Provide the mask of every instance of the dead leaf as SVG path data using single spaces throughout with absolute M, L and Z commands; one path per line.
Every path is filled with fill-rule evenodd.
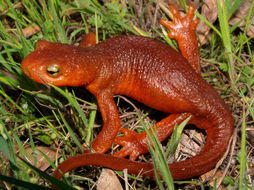
M 245 29 L 246 23 L 245 18 L 243 21 L 242 19 L 248 15 L 250 10 L 251 4 L 253 0 L 244 0 L 242 4 L 239 7 L 234 16 L 229 22 L 230 25 L 233 25 L 240 21 L 241 21 L 239 25 L 240 29 L 243 30 Z M 254 34 L 254 17 L 251 18 L 251 23 L 247 31 L 247 35 L 249 36 L 253 36 Z
M 123 189 L 116 175 L 112 170 L 108 169 L 103 169 L 101 174 L 97 182 L 97 190 L 123 190 Z
M 216 0 L 205 0 L 202 6 L 201 15 L 207 19 L 210 23 L 214 23 L 216 20 L 218 16 L 217 11 Z M 209 42 L 210 27 L 206 24 L 203 22 L 201 20 L 197 28 L 197 32 L 199 40 L 199 41 L 201 44 L 205 44 L 208 42 Z
M 182 135 L 181 142 L 181 146 L 178 148 L 180 148 L 182 153 L 191 157 L 196 155 L 201 149 L 203 147 L 204 141 L 203 134 L 198 132 L 194 129 L 190 129 L 186 134 L 184 132 Z
M 41 28 L 37 25 L 33 24 L 29 26 L 24 29 L 23 28 L 23 33 L 26 38 L 27 38 L 35 34 L 41 30 Z
M 30 163 L 38 168 L 43 171 L 45 171 L 50 165 L 48 161 L 46 159 L 41 152 L 43 152 L 53 163 L 55 159 L 59 158 L 59 153 L 58 155 L 56 149 L 51 148 L 47 147 L 39 146 L 34 148 L 36 149 L 33 151 L 31 147 L 26 148 L 26 150 L 27 154 L 32 155 L 28 158 L 27 156 L 26 158 Z
M 224 173 L 220 170 L 214 169 L 206 173 L 201 176 L 200 176 L 203 181 L 209 181 L 209 185 L 216 188 L 216 189 L 221 190 L 226 190 L 227 188 L 222 185 L 220 185 L 217 189 L 216 185 L 217 183 L 215 182 L 220 181 L 218 180 L 222 177 L 224 177 L 223 174 Z
M 9 10 L 7 5 L 4 1 L 3 3 L 5 4 L 1 6 L 5 6 L 6 8 L 0 12 L 0 16 L 3 15 L 7 14 Z M 18 3 L 14 3 L 13 6 L 14 9 L 17 9 L 22 7 L 22 2 L 16 2 Z
M 169 5 L 174 5 L 178 7 L 178 8 L 182 8 L 180 5 L 180 4 L 179 0 L 168 0 L 164 2 Z M 198 7 L 199 3 L 200 5 L 200 0 L 187 0 L 186 3 L 187 5 L 192 4 L 196 7 Z

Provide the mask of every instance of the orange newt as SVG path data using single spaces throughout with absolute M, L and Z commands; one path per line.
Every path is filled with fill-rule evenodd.
M 127 168 L 129 173 L 136 174 L 140 173 L 145 176 L 153 177 L 153 164 L 134 161 L 139 155 L 149 151 L 147 143 L 148 139 L 146 132 L 138 133 L 121 127 L 118 110 L 113 98 L 114 94 L 122 94 L 133 98 L 153 108 L 171 114 L 164 119 L 160 121 L 153 127 L 156 131 L 160 141 L 165 140 L 171 133 L 175 125 L 179 124 L 189 117 L 191 117 L 189 122 L 206 131 L 207 137 L 206 144 L 195 157 L 168 165 L 174 179 L 184 179 L 200 175 L 212 169 L 225 152 L 233 132 L 234 124 L 231 114 L 224 102 L 213 88 L 200 77 L 200 61 L 197 41 L 195 31 L 198 22 L 194 17 L 195 8 L 191 5 L 186 16 L 181 16 L 175 6 L 170 7 L 175 21 L 161 20 L 161 24 L 170 29 L 169 36 L 177 40 L 182 55 L 165 44 L 156 40 L 139 36 L 118 36 L 96 44 L 95 35 L 90 33 L 82 42 L 80 46 L 75 46 L 42 40 L 37 43 L 35 51 L 28 55 L 22 62 L 22 69 L 27 76 L 39 83 L 60 86 L 83 86 L 89 91 L 96 96 L 99 108 L 102 115 L 104 126 L 93 142 L 92 147 L 97 153 L 86 153 L 72 157 L 61 163 L 54 175 L 58 179 L 65 173 L 77 167 L 89 165 L 97 165 L 119 170 Z M 104 154 L 111 147 L 112 143 L 120 144 L 123 148 L 113 156 Z M 123 136 L 117 136 L 118 132 L 123 132 Z M 130 160 L 123 158 L 129 156 Z

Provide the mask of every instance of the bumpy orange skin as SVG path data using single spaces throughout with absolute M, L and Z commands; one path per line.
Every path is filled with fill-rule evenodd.
M 169 165 L 174 179 L 183 179 L 200 175 L 212 169 L 224 153 L 226 149 L 233 132 L 233 120 L 231 114 L 224 102 L 218 95 L 214 89 L 201 78 L 200 71 L 198 45 L 195 34 L 197 22 L 194 18 L 194 7 L 190 6 L 188 13 L 185 17 L 180 16 L 175 7 L 170 7 L 174 17 L 174 22 L 162 20 L 162 24 L 170 29 L 169 35 L 177 40 L 181 51 L 182 55 L 163 43 L 153 39 L 137 36 L 118 36 L 96 44 L 95 35 L 89 34 L 81 43 L 79 47 L 65 44 L 42 41 L 38 42 L 36 49 L 22 61 L 22 69 L 27 76 L 40 83 L 51 84 L 59 86 L 83 86 L 96 96 L 104 124 L 103 128 L 92 144 L 97 154 L 88 153 L 72 157 L 62 163 L 55 172 L 54 176 L 60 178 L 62 174 L 76 167 L 88 165 L 99 165 L 117 170 L 127 168 L 130 173 L 136 174 L 140 173 L 146 176 L 153 176 L 153 166 L 149 163 L 142 163 L 134 161 L 139 155 L 148 151 L 148 138 L 145 132 L 138 134 L 132 131 L 120 127 L 120 121 L 117 108 L 113 98 L 116 93 L 129 96 L 155 109 L 171 114 L 153 127 L 157 132 L 160 142 L 168 137 L 176 124 L 179 124 L 187 118 L 191 117 L 189 122 L 206 131 L 207 135 L 207 141 L 201 152 L 195 156 L 187 160 L 175 163 Z M 102 154 L 110 148 L 113 143 L 121 144 L 122 149 L 113 156 Z M 52 76 L 47 72 L 47 68 L 52 65 L 57 65 L 60 73 L 56 76 Z M 116 137 L 119 130 L 123 133 L 123 137 Z M 130 160 L 120 158 L 130 156 Z

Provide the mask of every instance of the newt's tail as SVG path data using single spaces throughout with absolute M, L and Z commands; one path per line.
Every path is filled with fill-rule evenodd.
M 184 179 L 200 175 L 214 168 L 215 165 L 225 152 L 228 144 L 232 135 L 233 129 L 233 123 L 230 118 L 227 123 L 224 120 L 220 126 L 213 126 L 206 130 L 207 136 L 207 140 L 205 145 L 201 152 L 197 155 L 189 159 L 171 164 L 169 166 L 171 172 L 174 179 Z M 56 170 L 53 177 L 61 178 L 63 174 L 75 168 L 83 166 L 92 165 L 102 166 L 105 167 L 120 171 L 124 169 L 128 169 L 128 172 L 132 174 L 140 174 L 144 176 L 152 177 L 154 176 L 153 167 L 152 163 L 147 163 L 139 162 L 104 154 L 92 153 L 83 154 L 71 157 L 63 162 Z
M 199 176 L 213 169 L 217 163 L 221 158 L 226 151 L 228 145 L 231 137 L 233 133 L 233 120 L 229 119 L 228 122 L 223 122 L 225 123 L 219 126 L 209 128 L 206 130 L 207 136 L 207 137 L 205 145 L 201 151 L 195 156 L 189 159 L 171 164 L 169 165 L 170 169 L 171 172 L 174 179 L 183 179 L 190 178 L 195 176 Z
M 147 176 L 153 176 L 153 167 L 151 163 L 145 163 L 133 161 L 131 161 L 127 159 L 104 154 L 96 153 L 85 153 L 80 155 L 79 155 L 68 158 L 68 159 L 61 163 L 54 173 L 53 176 L 58 179 L 60 179 L 64 173 L 65 173 L 75 168 L 83 166 L 94 165 L 101 166 L 109 168 L 120 171 L 128 168 L 128 172 L 132 174 L 136 174 L 141 173 Z

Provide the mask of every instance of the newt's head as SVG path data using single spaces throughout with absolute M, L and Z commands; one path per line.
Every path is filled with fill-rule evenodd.
M 89 65 L 83 64 L 81 66 L 82 58 L 80 55 L 79 47 L 77 47 L 65 44 L 57 43 L 52 43 L 45 40 L 40 40 L 36 45 L 35 51 L 31 53 L 22 61 L 21 65 L 22 69 L 27 76 L 32 79 L 39 83 L 46 84 L 50 84 L 58 86 L 80 86 L 89 83 L 93 74 L 90 70 Z

